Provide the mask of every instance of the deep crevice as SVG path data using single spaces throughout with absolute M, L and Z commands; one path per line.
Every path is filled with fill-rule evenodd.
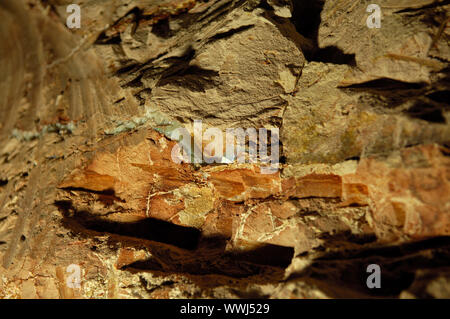
M 328 63 L 339 64 L 344 64 L 352 66 L 356 66 L 355 54 L 345 54 L 342 50 L 335 46 L 330 46 L 318 49 L 310 56 L 310 60 L 312 61 Z
M 436 91 L 426 95 L 426 97 L 436 102 L 440 103 L 444 103 L 449 104 L 450 102 L 450 90 L 443 90 L 439 91 Z
M 294 248 L 270 244 L 262 244 L 250 250 L 225 252 L 225 248 L 229 238 L 217 237 L 202 237 L 201 232 L 196 228 L 180 226 L 165 221 L 149 218 L 135 222 L 117 222 L 108 220 L 85 211 L 75 211 L 70 201 L 57 201 L 56 205 L 63 214 L 63 223 L 67 229 L 71 229 L 76 233 L 85 233 L 89 236 L 90 231 L 109 234 L 121 242 L 120 235 L 138 240 L 146 240 L 166 244 L 186 250 L 186 257 L 182 258 L 167 255 L 157 257 L 158 253 L 147 260 L 138 261 L 122 266 L 121 269 L 132 269 L 140 271 L 156 271 L 178 273 L 186 273 L 194 275 L 224 275 L 236 278 L 245 278 L 250 276 L 261 275 L 261 271 L 272 269 L 284 269 L 289 265 L 294 255 Z M 164 265 L 158 260 L 163 259 Z
M 359 89 L 371 89 L 377 91 L 391 91 L 408 90 L 406 91 L 413 90 L 417 90 L 425 88 L 428 85 L 425 83 L 415 83 L 405 82 L 387 78 L 381 78 L 376 80 L 368 81 L 363 83 L 346 86 L 346 88 Z
M 380 246 L 374 243 L 373 247 L 354 250 L 329 251 L 326 247 L 335 247 L 335 240 L 343 240 L 339 234 L 325 239 L 321 256 L 314 259 L 313 263 L 307 268 L 297 273 L 292 274 L 290 278 L 301 278 L 312 281 L 331 296 L 337 298 L 351 298 L 352 296 L 364 294 L 368 297 L 398 297 L 399 293 L 411 286 L 414 281 L 417 269 L 433 269 L 448 266 L 450 262 L 450 237 L 441 237 L 393 246 Z M 371 264 L 378 264 L 381 269 L 381 289 L 368 289 L 366 282 L 369 274 L 366 267 Z
M 214 79 L 219 76 L 217 71 L 203 69 L 196 66 L 191 66 L 187 63 L 184 65 L 178 65 L 175 71 L 174 69 L 171 74 L 165 76 L 158 82 L 158 86 L 163 86 L 167 84 L 174 84 L 178 86 L 187 88 L 192 91 L 197 92 L 205 92 L 206 89 L 214 87 L 216 84 Z
M 166 19 L 162 19 L 160 20 L 152 26 L 152 28 L 151 33 L 152 33 L 157 36 L 164 39 L 167 39 L 171 37 L 173 32 L 171 31 L 169 23 L 169 21 L 166 17 Z
M 344 52 L 339 48 L 335 46 L 329 46 L 321 49 L 318 44 L 318 34 L 320 25 L 322 21 L 321 18 L 321 14 L 325 1 L 323 0 L 312 0 L 308 1 L 293 1 L 293 12 L 291 20 L 299 34 L 311 40 L 313 44 L 313 48 L 308 51 L 305 47 L 303 52 L 307 61 L 312 61 L 337 64 L 344 64 L 352 66 L 356 66 L 355 54 L 349 54 Z
M 293 1 L 293 12 L 291 20 L 299 33 L 307 38 L 312 39 L 312 40 L 317 39 L 319 27 L 321 22 L 321 18 L 320 15 L 322 11 L 324 4 L 325 0 L 310 0 L 306 1 Z
M 444 1 L 438 2 L 436 1 L 433 3 L 416 8 L 407 8 L 398 10 L 396 13 L 404 13 L 415 12 L 433 8 L 442 7 L 446 5 L 450 4 L 450 0 L 446 0 Z
M 429 122 L 436 123 L 441 123 L 446 124 L 446 119 L 443 114 L 442 109 L 433 105 L 429 104 L 424 101 L 419 100 L 415 102 L 413 106 L 407 110 L 407 114 L 412 117 L 421 119 Z
M 280 280 L 284 269 L 290 264 L 294 254 L 294 248 L 269 244 L 265 244 L 253 249 L 243 252 L 232 252 L 226 253 L 220 250 L 209 250 L 204 248 L 194 251 L 196 257 L 195 260 L 171 260 L 171 263 L 165 263 L 164 265 L 154 257 L 141 261 L 137 261 L 123 267 L 121 270 L 161 272 L 166 274 L 170 273 L 179 274 L 181 273 L 198 276 L 211 275 L 221 275 L 237 279 L 241 279 L 256 276 L 266 277 L 263 281 L 270 282 Z M 268 276 L 264 276 L 267 272 Z
M 234 35 L 242 32 L 252 28 L 254 26 L 252 25 L 245 25 L 228 31 L 216 34 L 214 36 L 210 37 L 206 43 L 210 43 L 216 41 L 216 40 L 225 39 L 230 37 Z
M 86 211 L 79 211 L 73 212 L 73 208 L 70 202 L 64 201 L 55 202 L 63 213 L 65 224 L 76 223 L 86 229 L 103 233 L 107 233 L 164 243 L 185 249 L 192 250 L 196 248 L 201 234 L 199 230 L 195 228 L 176 225 L 172 223 L 152 218 L 148 218 L 134 222 L 118 222 L 107 220 L 99 216 L 94 215 Z

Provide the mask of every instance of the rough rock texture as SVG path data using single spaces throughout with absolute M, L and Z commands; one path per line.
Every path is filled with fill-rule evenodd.
M 382 28 L 368 29 L 366 8 L 373 1 L 177 0 L 77 1 L 71 0 L 4 0 L 0 2 L 0 116 L 0 298 L 356 298 L 361 297 L 450 298 L 450 143 L 448 2 L 428 0 L 400 1 L 380 0 Z M 258 163 L 194 164 L 173 162 L 171 152 L 177 142 L 170 139 L 174 130 L 185 126 L 192 133 L 194 120 L 203 120 L 203 128 L 280 128 L 281 166 L 277 172 L 265 174 Z M 81 4 L 82 28 L 69 30 L 65 25 L 69 3 Z M 380 264 L 382 271 L 382 289 L 367 289 L 367 265 Z M 71 263 L 81 267 L 81 288 L 70 288 L 66 283 Z

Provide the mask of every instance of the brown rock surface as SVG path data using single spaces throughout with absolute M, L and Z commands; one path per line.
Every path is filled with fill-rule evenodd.
M 369 29 L 366 24 L 368 1 L 176 0 L 130 1 L 69 1 L 81 5 L 82 28 L 70 30 L 66 25 L 68 1 L 2 0 L 0 4 L 0 71 L 0 298 L 340 298 L 344 297 L 449 298 L 450 232 L 450 138 L 448 17 L 449 5 L 444 1 L 379 1 L 383 15 L 381 29 Z M 195 137 L 193 120 L 202 120 L 204 131 L 209 128 L 278 128 L 280 132 L 280 170 L 267 175 L 260 163 L 177 163 L 171 159 L 176 142 L 171 133 L 183 127 Z M 381 264 L 384 288 L 371 290 L 365 285 L 367 264 Z M 67 284 L 69 264 L 81 267 L 81 287 L 73 288 Z M 197 146 L 205 148 L 205 141 L 195 141 Z

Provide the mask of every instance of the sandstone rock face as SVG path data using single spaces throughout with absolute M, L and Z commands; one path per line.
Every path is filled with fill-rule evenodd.
M 448 14 L 450 6 L 443 1 L 378 1 L 382 12 L 381 29 L 367 27 L 369 1 L 176 0 L 80 1 L 3 0 L 0 4 L 0 71 L 0 135 L 0 298 L 356 298 L 361 297 L 450 298 L 450 144 Z M 172 155 L 179 142 L 172 133 L 184 127 L 196 148 L 205 149 L 208 141 L 197 141 L 194 120 L 202 120 L 203 132 L 214 127 L 221 132 L 231 128 L 279 129 L 280 167 L 268 173 L 261 162 L 178 163 Z M 366 285 L 367 265 L 381 265 L 383 288 L 370 290 Z M 66 27 L 67 6 L 72 3 L 81 5 L 81 29 Z M 80 270 L 79 286 L 70 285 L 71 265 Z

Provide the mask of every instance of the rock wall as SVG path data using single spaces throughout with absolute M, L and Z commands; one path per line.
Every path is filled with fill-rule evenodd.
M 4 0 L 0 2 L 0 71 L 0 298 L 380 298 L 450 298 L 450 138 L 448 17 L 450 6 L 447 1 L 429 0 L 399 1 L 378 0 L 382 13 L 381 28 L 369 28 L 367 6 L 374 1 L 288 0 L 114 0 L 110 1 L 46 0 Z M 177 143 L 172 134 L 183 127 L 195 136 L 194 120 L 202 120 L 203 130 L 236 128 L 279 129 L 280 168 L 268 174 L 260 162 L 177 163 L 171 154 Z M 383 285 L 377 289 L 367 288 L 367 265 L 380 265 Z M 81 7 L 81 28 L 67 28 L 67 5 L 75 3 Z M 80 270 L 79 287 L 69 280 L 74 274 L 69 265 Z M 206 142 L 193 139 L 193 144 L 204 150 Z

